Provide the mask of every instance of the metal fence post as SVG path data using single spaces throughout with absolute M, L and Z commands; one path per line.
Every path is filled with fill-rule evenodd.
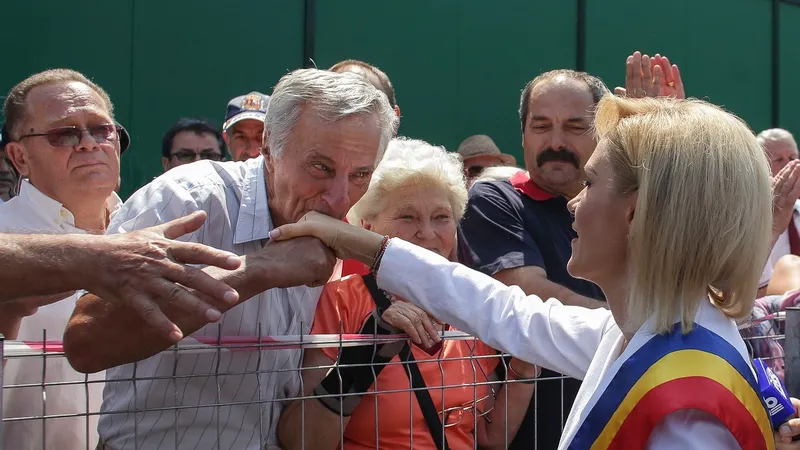
M 787 307 L 786 312 L 784 349 L 785 357 L 785 380 L 788 393 L 792 396 L 796 397 L 800 396 L 800 308 L 796 307 Z

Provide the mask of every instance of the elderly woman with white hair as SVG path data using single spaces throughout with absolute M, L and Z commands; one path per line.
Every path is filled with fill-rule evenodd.
M 354 257 L 371 266 L 379 287 L 414 302 L 432 314 L 521 359 L 584 380 L 563 431 L 559 449 L 773 449 L 776 444 L 768 412 L 761 398 L 756 376 L 735 320 L 746 317 L 752 308 L 761 270 L 769 252 L 771 233 L 771 177 L 766 158 L 749 128 L 739 119 L 717 107 L 699 100 L 631 99 L 607 96 L 597 105 L 595 123 L 599 144 L 586 165 L 586 188 L 569 202 L 577 235 L 567 269 L 574 276 L 595 282 L 605 293 L 611 310 L 565 306 L 555 299 L 545 301 L 400 240 L 310 214 L 302 221 L 272 231 L 274 240 L 309 234 L 320 238 L 341 257 Z
M 352 275 L 326 285 L 317 307 L 312 334 L 361 334 L 380 335 L 408 333 L 413 346 L 404 341 L 356 347 L 307 349 L 304 354 L 303 386 L 306 395 L 317 394 L 317 401 L 296 400 L 285 409 L 279 425 L 279 437 L 284 449 L 312 448 L 316 450 L 332 449 L 405 448 L 436 449 L 447 448 L 502 448 L 514 438 L 534 391 L 531 381 L 538 373 L 537 367 L 512 358 L 506 367 L 509 379 L 525 380 L 502 387 L 496 380 L 495 370 L 500 358 L 496 351 L 478 340 L 441 340 L 436 321 L 420 308 L 377 288 L 373 275 Z M 373 175 L 367 192 L 351 210 L 347 220 L 373 232 L 398 238 L 445 258 L 454 254 L 457 224 L 464 212 L 467 194 L 460 156 L 421 141 L 399 138 L 391 142 L 386 154 Z M 416 389 L 412 395 L 409 391 L 410 385 Z

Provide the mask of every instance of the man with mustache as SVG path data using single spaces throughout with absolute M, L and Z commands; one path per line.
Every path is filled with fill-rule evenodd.
M 597 145 L 592 130 L 594 106 L 610 91 L 599 78 L 572 70 L 555 70 L 541 74 L 528 83 L 522 92 L 519 108 L 526 173 L 522 172 L 505 181 L 479 183 L 472 186 L 466 212 L 460 226 L 464 248 L 459 250 L 460 261 L 509 285 L 517 285 L 528 294 L 545 298 L 557 298 L 566 304 L 592 308 L 605 307 L 604 295 L 595 284 L 571 277 L 566 268 L 572 252 L 571 241 L 577 237 L 572 228 L 573 218 L 567 208 L 567 202 L 583 190 L 586 178 L 582 169 Z M 535 398 L 527 412 L 510 410 L 508 414 L 526 414 L 510 449 L 530 448 L 533 441 L 538 439 L 538 448 L 557 448 L 563 424 L 580 386 L 576 379 L 539 382 Z M 628 58 L 626 85 L 629 95 L 638 96 L 664 94 L 661 84 L 670 87 L 681 84 L 667 58 L 649 58 L 636 52 Z M 544 369 L 542 377 L 552 377 L 560 375 Z
M 231 271 L 216 270 L 209 273 L 238 291 L 240 296 L 211 304 L 205 315 L 186 314 L 179 303 L 163 305 L 162 309 L 179 329 L 151 328 L 117 299 L 86 295 L 78 303 L 64 337 L 65 353 L 75 368 L 87 373 L 109 368 L 99 428 L 102 449 L 122 450 L 145 449 L 278 449 L 276 428 L 285 400 L 300 392 L 300 349 L 287 349 L 190 355 L 164 351 L 184 336 L 264 336 L 309 334 L 322 285 L 330 278 L 336 260 L 331 251 L 314 238 L 288 244 L 269 241 L 268 234 L 273 227 L 298 221 L 311 209 L 341 219 L 366 191 L 373 172 L 393 134 L 397 119 L 385 96 L 360 76 L 305 68 L 286 75 L 276 84 L 266 116 L 260 157 L 244 161 L 220 162 L 206 160 L 171 169 L 132 196 L 111 223 L 109 233 L 125 233 L 171 220 L 197 210 L 208 212 L 207 224 L 189 236 L 189 240 L 236 253 L 242 257 L 241 268 Z M 160 408 L 178 408 L 166 415 Z M 221 377 L 210 375 L 219 370 Z

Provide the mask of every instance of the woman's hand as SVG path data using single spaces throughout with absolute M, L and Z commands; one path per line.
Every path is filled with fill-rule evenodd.
M 441 338 L 437 330 L 436 323 L 440 323 L 426 312 L 420 308 L 405 301 L 399 300 L 394 302 L 381 316 L 383 320 L 395 328 L 403 330 L 409 336 L 413 343 L 424 349 L 429 349 L 441 342 Z
M 383 237 L 377 234 L 359 227 L 348 224 L 344 222 L 314 211 L 306 213 L 297 223 L 283 225 L 272 230 L 269 235 L 272 240 L 280 241 L 302 236 L 313 236 L 320 240 L 334 252 L 339 259 L 356 259 L 369 266 L 373 265 L 375 257 L 380 248 Z
M 800 411 L 800 400 L 791 397 L 791 401 L 796 411 L 794 417 L 780 426 L 779 431 L 775 433 L 776 450 L 800 450 L 800 441 L 793 442 L 792 437 L 800 435 L 800 418 L 798 418 L 798 411 Z

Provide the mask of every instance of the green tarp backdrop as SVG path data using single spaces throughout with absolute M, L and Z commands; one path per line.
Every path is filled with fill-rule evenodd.
M 83 72 L 107 90 L 115 104 L 117 118 L 132 132 L 132 149 L 122 158 L 123 198 L 160 173 L 160 137 L 167 127 L 180 116 L 205 117 L 220 125 L 228 99 L 255 89 L 268 94 L 282 74 L 304 65 L 304 56 L 311 56 L 320 69 L 346 58 L 362 59 L 382 68 L 392 78 L 403 115 L 400 133 L 454 149 L 465 136 L 481 133 L 491 135 L 503 151 L 514 154 L 522 164 L 518 115 L 519 92 L 527 81 L 546 69 L 580 68 L 599 76 L 611 87 L 624 83 L 624 60 L 634 49 L 665 54 L 680 65 L 689 95 L 708 99 L 742 116 L 756 131 L 774 125 L 800 131 L 800 84 L 797 80 L 800 73 L 800 6 L 772 0 L 675 0 L 665 3 L 646 3 L 636 0 L 259 0 L 222 2 L 218 0 L 5 0 L 0 31 L 4 56 L 0 65 L 0 93 L 25 77 L 46 68 L 67 67 Z

